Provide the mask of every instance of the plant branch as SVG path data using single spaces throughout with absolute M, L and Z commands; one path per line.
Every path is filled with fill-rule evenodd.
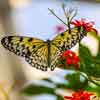
M 86 77 L 81 71 L 80 73 L 81 75 L 89 81 L 100 87 L 100 84 L 99 84 L 93 80 L 88 76 Z
M 49 11 L 56 17 L 64 24 L 67 26 L 68 26 L 63 20 L 56 15 L 52 9 L 48 8 Z
M 96 85 L 100 87 L 100 84 L 99 84 L 93 80 L 88 76 L 88 80 Z

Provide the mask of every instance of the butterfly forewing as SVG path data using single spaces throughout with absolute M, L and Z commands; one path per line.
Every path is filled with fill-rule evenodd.
M 11 51 L 20 56 L 26 57 L 25 58 L 25 60 L 34 67 L 38 68 L 36 69 L 47 70 L 48 65 L 47 62 L 48 58 L 47 60 L 48 54 L 47 45 L 45 41 L 39 39 L 27 37 L 17 36 L 6 36 L 8 37 L 4 37 L 1 41 L 2 45 L 7 49 L 10 51 Z
M 37 50 L 38 48 L 39 47 L 44 44 L 44 41 L 34 38 L 25 37 L 19 36 L 6 36 L 8 37 L 4 37 L 1 41 L 1 42 L 4 47 L 18 55 L 23 56 L 25 56 L 28 52 L 28 51 L 32 52 Z
M 56 36 L 51 42 L 52 46 L 51 44 L 51 67 L 50 65 L 52 71 L 55 67 L 58 67 L 58 62 L 62 52 L 65 50 L 69 50 L 70 49 L 74 46 L 79 42 L 80 42 L 81 39 L 86 35 L 85 32 L 81 32 L 76 26 L 75 28 L 71 29 L 71 33 L 70 34 L 68 30 Z
M 76 43 L 80 41 L 85 35 L 84 33 L 80 31 L 80 33 L 77 27 L 71 29 L 71 33 L 70 34 L 68 30 L 64 32 L 63 32 L 55 37 L 52 41 L 52 45 L 53 44 L 62 51 L 64 50 L 68 50 L 72 48 L 72 47 L 76 45 Z

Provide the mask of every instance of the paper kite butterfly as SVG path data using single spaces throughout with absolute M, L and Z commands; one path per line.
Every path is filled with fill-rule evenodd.
M 68 50 L 72 48 L 72 47 L 76 45 L 76 43 L 80 42 L 80 41 L 87 33 L 86 29 L 88 26 L 88 24 L 86 28 L 82 23 L 82 25 L 78 22 L 80 21 L 75 20 L 75 22 L 71 22 L 72 18 L 75 16 L 76 12 L 73 15 L 73 11 L 72 9 L 68 11 L 67 12 L 66 16 L 68 24 L 64 23 L 60 18 L 56 16 L 54 12 L 50 9 L 49 9 L 51 12 L 52 13 L 65 24 L 68 26 L 68 30 L 65 31 L 57 35 L 54 39 L 50 40 L 44 41 L 40 39 L 32 37 L 16 36 L 6 36 L 1 40 L 1 44 L 7 49 L 12 52 L 20 56 L 24 57 L 27 62 L 32 66 L 43 71 L 47 71 L 48 67 L 49 68 L 53 71 L 57 66 L 60 55 L 64 50 Z M 70 28 L 71 23 L 77 26 L 73 27 L 75 28 Z

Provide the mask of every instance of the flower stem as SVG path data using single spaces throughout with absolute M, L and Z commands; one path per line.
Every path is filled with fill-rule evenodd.
M 63 20 L 56 15 L 52 9 L 48 8 L 49 11 L 56 17 L 64 24 L 67 26 L 68 26 Z
M 99 84 L 93 80 L 88 76 L 86 77 L 81 71 L 80 74 L 89 81 L 96 85 L 100 87 L 100 84 Z
M 100 87 L 100 84 L 99 84 L 90 78 L 88 78 L 90 82 L 91 82 Z

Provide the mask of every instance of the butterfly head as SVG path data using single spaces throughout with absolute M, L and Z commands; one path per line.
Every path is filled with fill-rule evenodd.
M 52 41 L 48 39 L 47 38 L 46 42 L 49 43 Z
M 94 22 L 93 21 L 89 22 L 86 22 L 86 19 L 82 19 L 80 20 L 76 20 L 71 22 L 72 26 L 73 24 L 74 26 L 79 28 L 80 30 L 78 31 L 85 31 L 87 33 L 93 31 L 97 34 L 97 31 L 94 27 L 93 29 Z

